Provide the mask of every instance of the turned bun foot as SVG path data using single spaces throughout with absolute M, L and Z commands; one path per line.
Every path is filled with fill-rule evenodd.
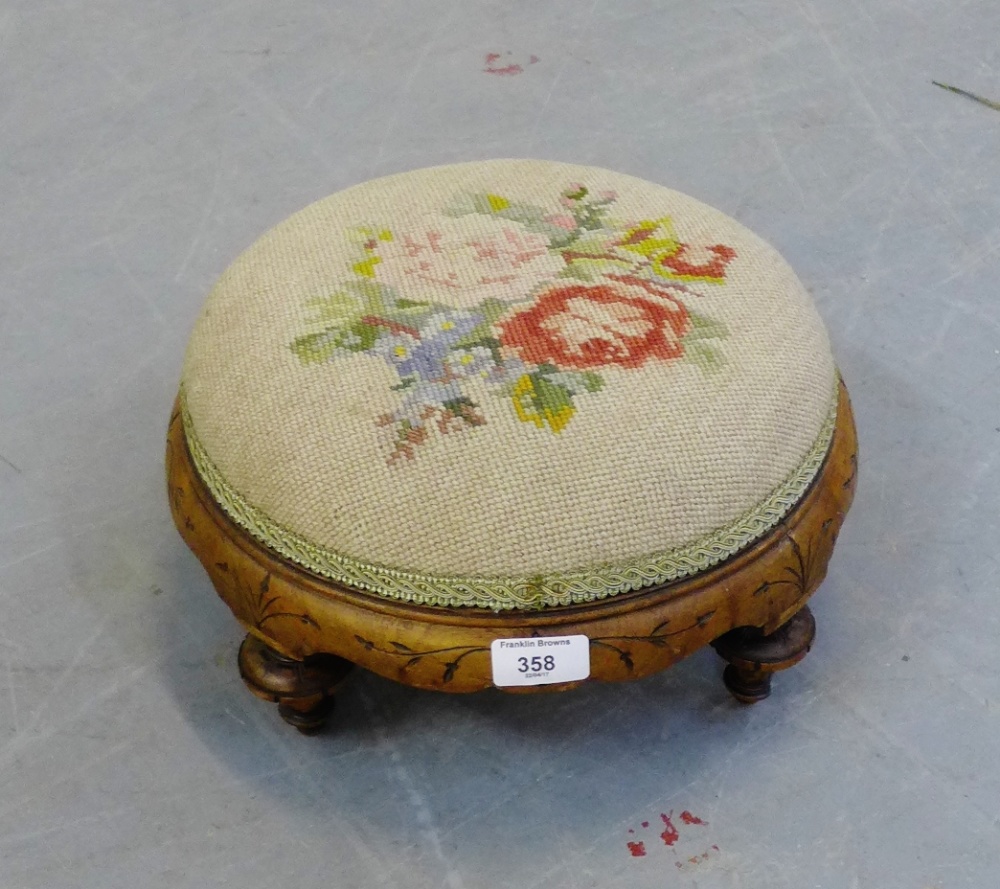
M 324 728 L 335 707 L 335 693 L 353 667 L 349 661 L 332 655 L 316 655 L 302 661 L 286 657 L 268 646 L 256 637 L 249 634 L 241 645 L 238 656 L 238 664 L 241 677 L 250 691 L 258 697 L 278 704 L 279 716 L 304 734 L 315 734 Z
M 718 653 L 728 664 L 723 674 L 723 681 L 733 696 L 742 703 L 752 704 L 767 698 L 771 692 L 772 674 L 790 668 L 802 660 L 809 651 L 815 636 L 816 626 L 814 617 L 809 607 L 805 606 L 787 622 L 769 635 L 763 634 L 760 629 L 751 627 L 736 628 L 716 639 L 712 644 Z

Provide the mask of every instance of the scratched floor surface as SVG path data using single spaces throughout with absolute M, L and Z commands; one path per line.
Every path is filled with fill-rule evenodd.
M 1000 100 L 1000 6 L 990 0 L 948 4 L 926 0 L 749 0 L 734 2 L 352 0 L 207 4 L 190 0 L 9 0 L 0 11 L 0 872 L 0 885 L 14 889 L 269 887 L 688 887 L 747 889 L 990 889 L 1000 858 L 1000 608 L 997 604 L 1000 418 L 1000 112 L 930 83 L 934 79 Z M 492 156 L 539 156 L 607 166 L 677 187 L 727 211 L 777 245 L 814 292 L 855 400 L 863 451 L 860 490 L 825 587 L 813 602 L 821 633 L 813 654 L 754 709 L 730 703 L 710 651 L 643 682 L 555 696 L 437 697 L 362 675 L 345 691 L 336 733 L 304 739 L 243 690 L 233 664 L 240 633 L 170 524 L 163 491 L 161 445 L 186 338 L 207 289 L 234 256 L 265 229 L 309 201 L 366 178 L 419 166 Z

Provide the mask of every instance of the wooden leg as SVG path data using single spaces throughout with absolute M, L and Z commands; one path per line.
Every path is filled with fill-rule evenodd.
M 312 734 L 321 730 L 334 710 L 335 701 L 334 694 L 353 667 L 350 662 L 332 655 L 318 655 L 299 661 L 286 657 L 271 648 L 254 636 L 248 634 L 240 648 L 238 658 L 240 675 L 250 691 L 258 697 L 278 704 L 279 713 L 284 720 L 304 734 Z
M 764 635 L 758 628 L 740 627 L 726 633 L 711 643 L 717 652 L 728 664 L 723 674 L 724 683 L 735 698 L 744 703 L 755 703 L 769 697 L 771 690 L 771 678 L 773 673 L 792 667 L 803 659 L 810 649 L 815 635 L 815 620 L 809 608 L 805 606 L 787 622 L 770 635 Z

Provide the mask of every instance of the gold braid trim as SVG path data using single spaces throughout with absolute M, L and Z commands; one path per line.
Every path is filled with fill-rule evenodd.
M 251 504 L 229 485 L 207 454 L 194 431 L 182 388 L 181 405 L 186 439 L 195 469 L 213 496 L 230 518 L 265 546 L 314 573 L 354 589 L 424 606 L 475 607 L 493 610 L 528 610 L 590 602 L 697 574 L 733 556 L 773 528 L 799 501 L 820 470 L 830 446 L 837 418 L 839 377 L 828 415 L 815 442 L 797 469 L 764 500 L 731 524 L 685 546 L 628 564 L 599 566 L 575 572 L 561 572 L 535 577 L 441 577 L 412 573 L 354 559 L 315 544 L 278 523 Z

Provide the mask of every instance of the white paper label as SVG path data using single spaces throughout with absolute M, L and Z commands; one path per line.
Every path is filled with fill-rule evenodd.
M 517 638 L 494 640 L 491 645 L 491 655 L 493 682 L 495 686 L 520 686 L 550 684 L 575 681 L 585 679 L 590 676 L 590 651 L 589 638 L 585 635 Z

